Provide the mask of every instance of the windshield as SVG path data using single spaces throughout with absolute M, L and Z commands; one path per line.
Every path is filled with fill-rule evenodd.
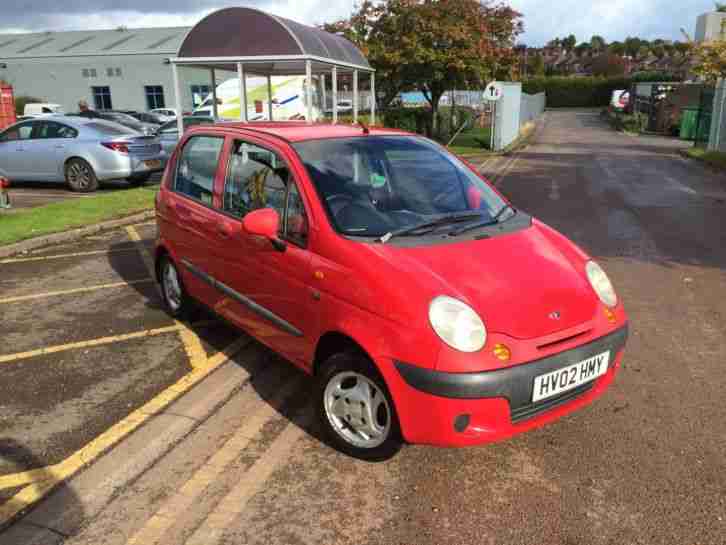
M 333 224 L 338 231 L 345 235 L 379 237 L 451 216 L 454 221 L 466 220 L 483 222 L 507 220 L 514 212 L 499 216 L 506 204 L 493 189 L 454 156 L 431 142 L 422 138 L 405 136 L 365 136 L 356 138 L 307 141 L 293 145 L 304 163 Z M 416 235 L 414 231 L 405 235 Z

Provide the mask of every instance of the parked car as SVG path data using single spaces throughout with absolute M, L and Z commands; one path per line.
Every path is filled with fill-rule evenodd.
M 171 155 L 179 140 L 178 125 L 176 120 L 165 123 L 159 128 L 158 133 L 161 145 L 164 152 L 167 156 Z M 205 124 L 210 124 L 215 122 L 214 118 L 206 116 L 188 116 L 183 118 L 183 124 L 185 132 L 189 127 Z
M 91 119 L 100 119 L 120 124 L 140 133 L 147 135 L 154 135 L 158 129 L 158 125 L 144 123 L 127 114 L 113 111 L 105 111 L 87 110 L 85 111 L 67 115 L 78 116 Z
M 73 191 L 88 192 L 96 190 L 101 180 L 125 179 L 135 186 L 146 182 L 154 172 L 163 170 L 165 159 L 157 137 L 143 135 L 124 126 L 100 119 L 65 116 L 55 116 L 16 123 L 0 133 L 0 175 L 14 181 L 66 182 Z
M 176 119 L 177 115 L 177 111 L 172 108 L 159 108 L 150 110 L 150 112 L 161 117 L 166 122 L 172 121 L 172 120 Z M 189 112 L 184 112 L 183 115 L 189 115 Z
M 313 399 L 322 428 L 332 444 L 350 455 L 373 460 L 387 459 L 397 451 L 402 441 L 450 446 L 473 445 L 501 439 L 544 425 L 593 401 L 609 387 L 620 367 L 627 335 L 627 315 L 603 269 L 562 235 L 506 201 L 484 178 L 442 147 L 422 137 L 398 131 L 288 122 L 253 125 L 227 123 L 194 127 L 185 133 L 165 172 L 157 200 L 158 237 L 155 262 L 166 308 L 173 317 L 185 316 L 199 301 L 318 379 Z
M 25 105 L 23 113 L 24 117 L 39 117 L 51 114 L 63 114 L 63 109 L 61 105 L 49 103 L 31 103 Z
M 153 125 L 156 129 L 157 128 L 167 122 L 166 118 L 156 114 L 148 112 L 141 112 L 133 111 L 132 110 L 119 112 L 128 115 L 132 117 L 138 121 L 149 125 Z

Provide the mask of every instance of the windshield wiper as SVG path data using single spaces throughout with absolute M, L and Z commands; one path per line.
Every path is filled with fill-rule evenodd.
M 482 217 L 480 212 L 462 212 L 447 214 L 443 216 L 414 225 L 405 227 L 391 231 L 380 237 L 379 241 L 384 244 L 395 237 L 414 233 L 423 229 L 427 229 L 423 233 L 418 234 L 425 234 L 437 227 L 443 225 L 450 223 L 454 223 Z
M 479 228 L 497 224 L 499 220 L 503 214 L 506 210 L 510 209 L 516 212 L 514 208 L 510 204 L 505 204 L 492 218 L 492 219 L 463 226 L 452 231 L 447 234 L 450 236 L 456 236 L 465 232 Z

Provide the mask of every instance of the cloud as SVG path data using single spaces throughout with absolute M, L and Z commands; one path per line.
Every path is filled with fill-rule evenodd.
M 96 28 L 173 26 L 191 26 L 208 13 L 229 5 L 242 5 L 254 7 L 308 24 L 314 24 L 331 21 L 349 15 L 353 5 L 353 0 L 247 0 L 220 4 L 217 0 L 96 0 L 13 0 L 3 6 L 0 33 L 15 32 L 74 30 Z M 525 32 L 520 41 L 532 46 L 541 45 L 554 37 L 575 34 L 579 41 L 585 41 L 595 34 L 603 35 L 608 41 L 621 40 L 630 35 L 646 38 L 682 39 L 680 27 L 692 34 L 697 16 L 713 9 L 713 0 L 566 0 L 510 0 L 511 5 L 524 15 Z

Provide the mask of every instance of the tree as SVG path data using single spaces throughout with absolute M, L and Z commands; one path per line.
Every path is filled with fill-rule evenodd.
M 569 36 L 562 40 L 562 45 L 568 52 L 573 50 L 577 44 L 577 40 L 574 34 L 570 34 Z
M 715 8 L 716 12 L 720 12 L 722 13 L 726 12 L 726 4 L 724 3 L 715 2 Z
M 721 78 L 726 78 L 726 40 L 718 40 L 697 44 L 694 48 L 694 53 L 696 60 L 696 64 L 694 67 L 694 72 L 708 81 L 715 81 Z
M 545 76 L 545 64 L 543 56 L 539 54 L 531 56 L 528 61 L 528 72 L 530 76 Z
M 438 106 L 443 93 L 458 87 L 483 86 L 492 78 L 509 78 L 518 61 L 513 47 L 516 38 L 523 30 L 520 14 L 504 4 L 495 4 L 488 0 L 392 0 L 375 4 L 370 0 L 366 0 L 350 19 L 326 26 L 343 33 L 361 48 L 371 64 L 379 73 L 378 79 L 386 80 L 391 75 L 390 90 L 420 89 L 431 108 L 433 133 L 438 134 Z
M 625 48 L 627 55 L 632 57 L 636 57 L 640 49 L 643 44 L 643 42 L 640 38 L 636 37 L 632 37 L 628 36 L 624 42 Z
M 592 72 L 594 76 L 616 77 L 625 75 L 625 61 L 620 57 L 609 53 L 605 53 L 593 59 L 592 68 Z
M 603 37 L 598 35 L 594 35 L 590 40 L 590 44 L 593 50 L 598 51 L 602 51 L 606 49 L 607 43 Z
M 626 54 L 626 47 L 622 42 L 616 41 L 608 45 L 608 51 L 614 55 L 623 56 Z

